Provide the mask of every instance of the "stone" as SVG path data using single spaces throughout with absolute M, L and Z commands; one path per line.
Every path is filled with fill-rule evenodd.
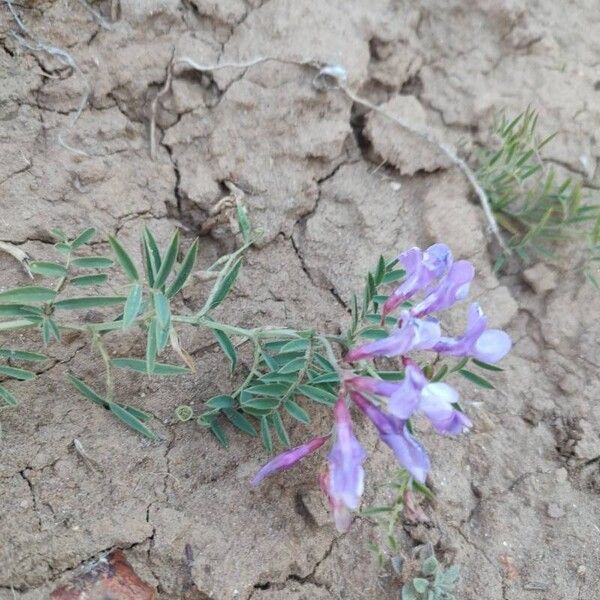
M 554 503 L 550 503 L 547 507 L 547 512 L 548 516 L 554 519 L 558 519 L 563 517 L 565 514 L 565 512 L 561 507 Z
M 543 263 L 539 263 L 523 271 L 523 277 L 525 280 L 537 294 L 543 294 L 556 288 L 557 282 L 556 273 L 549 267 Z
M 439 148 L 379 113 L 372 113 L 368 116 L 364 134 L 372 145 L 373 157 L 374 162 L 379 163 L 385 161 L 396 168 L 403 175 L 412 175 L 419 171 L 430 172 L 448 167 L 451 163 Z M 427 117 L 425 111 L 416 96 L 406 96 L 398 95 L 382 105 L 381 109 L 417 130 L 428 131 Z

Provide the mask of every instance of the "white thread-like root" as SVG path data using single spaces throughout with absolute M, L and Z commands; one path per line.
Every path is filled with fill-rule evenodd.
M 300 66 L 309 66 L 317 70 L 312 86 L 320 90 L 338 89 L 351 101 L 379 114 L 439 149 L 457 167 L 462 171 L 477 196 L 483 210 L 489 229 L 504 252 L 509 255 L 511 251 L 505 242 L 493 213 L 488 196 L 478 181 L 476 175 L 464 159 L 460 158 L 454 149 L 448 144 L 438 141 L 429 130 L 417 128 L 358 95 L 346 85 L 347 75 L 345 68 L 340 65 L 325 64 L 314 59 L 299 60 L 289 59 L 271 56 L 259 57 L 243 62 L 227 62 L 214 64 L 203 65 L 186 56 L 176 58 L 172 58 L 168 65 L 165 83 L 152 102 L 150 122 L 150 153 L 153 160 L 155 156 L 156 142 L 156 113 L 158 101 L 170 90 L 174 68 L 178 65 L 184 65 L 191 69 L 201 72 L 210 72 L 227 68 L 247 68 L 268 62 L 275 62 Z
M 61 48 L 52 46 L 35 37 L 24 24 L 14 7 L 11 0 L 4 0 L 15 22 L 23 34 L 32 40 L 30 42 L 23 36 L 11 31 L 11 34 L 18 44 L 32 52 L 44 52 L 49 55 L 56 58 L 64 65 L 70 67 L 83 83 L 84 89 L 79 105 L 70 122 L 63 131 L 59 132 L 57 137 L 59 145 L 74 153 L 85 156 L 89 156 L 89 154 L 82 150 L 74 147 L 64 141 L 63 136 L 64 132 L 72 129 L 78 120 L 81 114 L 87 105 L 91 90 L 90 85 L 77 63 L 69 53 Z
M 85 0 L 78 0 L 79 3 L 92 15 L 94 19 L 102 28 L 107 30 L 111 30 L 112 28 L 111 24 L 104 18 L 102 14 L 93 7 Z
M 496 220 L 493 214 L 488 197 L 478 181 L 474 172 L 463 159 L 459 157 L 451 146 L 440 142 L 432 135 L 430 131 L 416 128 L 407 122 L 389 113 L 383 109 L 365 99 L 358 96 L 344 85 L 340 85 L 339 89 L 352 101 L 380 114 L 420 138 L 436 147 L 448 157 L 450 161 L 462 171 L 476 194 L 482 207 L 489 229 L 496 239 L 504 252 L 508 253 L 512 252 L 503 239 Z

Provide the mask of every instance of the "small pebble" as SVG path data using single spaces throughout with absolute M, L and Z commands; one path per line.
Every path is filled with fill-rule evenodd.
M 568 472 L 564 467 L 560 467 L 562 468 L 557 469 L 555 473 L 556 481 L 559 482 L 563 482 L 567 481 L 568 477 Z
M 523 274 L 525 280 L 537 294 L 542 294 L 554 289 L 557 284 L 555 272 L 543 263 L 538 263 L 538 264 L 524 271 Z
M 547 508 L 547 513 L 549 517 L 557 519 L 562 517 L 565 515 L 565 511 L 559 506 L 557 504 L 551 503 L 550 503 Z

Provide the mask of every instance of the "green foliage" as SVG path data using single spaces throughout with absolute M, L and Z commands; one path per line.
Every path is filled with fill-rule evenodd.
M 210 397 L 198 413 L 186 403 L 175 409 L 179 422 L 192 421 L 208 429 L 222 445 L 228 446 L 228 426 L 248 435 L 260 437 L 265 448 L 271 453 L 275 444 L 290 447 L 288 427 L 295 422 L 310 425 L 309 404 L 314 403 L 330 407 L 335 403 L 342 375 L 331 344 L 338 344 L 343 352 L 361 342 L 386 336 L 396 324 L 393 318 L 381 319 L 381 308 L 387 297 L 386 290 L 405 275 L 395 261 L 379 257 L 374 269 L 367 274 L 362 298 L 353 297 L 350 326 L 342 335 L 321 335 L 311 331 L 268 327 L 247 329 L 217 321 L 213 313 L 225 300 L 235 285 L 246 251 L 255 240 L 245 208 L 238 201 L 235 207 L 243 244 L 238 249 L 220 258 L 204 272 L 202 280 L 214 279 L 198 312 L 178 313 L 177 295 L 189 284 L 194 272 L 198 253 L 198 239 L 183 250 L 179 232 L 175 231 L 166 247 L 161 248 L 151 230 L 144 228 L 140 236 L 141 260 L 139 265 L 117 238 L 108 238 L 113 257 L 91 255 L 87 245 L 95 238 L 95 230 L 88 228 L 72 239 L 60 230 L 55 230 L 57 261 L 37 261 L 32 270 L 50 281 L 49 285 L 33 285 L 0 292 L 0 331 L 28 328 L 40 331 L 44 346 L 60 341 L 63 332 L 75 330 L 88 335 L 104 366 L 105 376 L 104 391 L 98 392 L 85 381 L 71 373 L 66 378 L 83 397 L 108 410 L 126 426 L 154 441 L 160 438 L 149 426 L 150 415 L 120 402 L 114 380 L 114 369 L 121 369 L 156 377 L 184 375 L 194 371 L 194 361 L 179 343 L 178 327 L 201 327 L 212 334 L 229 365 L 237 386 L 232 392 Z M 133 328 L 145 336 L 144 356 L 111 356 L 105 343 L 105 334 L 125 332 Z M 466 359 L 450 367 L 443 364 L 435 374 L 433 365 L 424 365 L 424 373 L 438 381 L 456 371 L 480 386 L 492 387 L 486 379 L 465 369 Z M 0 377 L 26 381 L 36 374 L 19 366 L 0 364 Z M 42 354 L 0 349 L 0 361 L 41 360 Z M 366 365 L 357 367 L 357 372 L 392 381 L 403 379 L 403 371 L 378 371 Z M 401 509 L 402 491 L 417 486 L 405 477 L 398 486 L 400 502 L 387 511 L 393 517 L 388 534 L 389 540 Z M 14 395 L 1 384 L 0 397 L 6 404 L 15 404 Z M 101 286 L 108 282 L 121 293 L 103 295 Z M 117 268 L 121 273 L 122 288 L 115 279 Z M 473 363 L 480 368 L 491 369 L 489 365 Z M 91 312 L 95 318 L 93 322 L 85 319 Z M 168 352 L 172 355 L 166 361 L 161 357 Z M 80 295 L 85 289 L 92 289 L 87 295 Z M 242 346 L 249 350 L 239 356 Z
M 400 597 L 401 600 L 455 600 L 454 594 L 452 593 L 459 579 L 459 570 L 457 566 L 452 565 L 445 569 L 440 564 L 433 554 L 424 560 L 421 567 L 421 571 L 422 577 L 415 577 L 402 586 Z
M 380 325 L 381 318 L 378 313 L 387 296 L 379 291 L 382 286 L 399 280 L 405 273 L 395 268 L 396 260 L 387 261 L 381 256 L 374 271 L 368 274 L 364 295 L 360 305 L 355 297 L 351 325 L 343 336 L 323 336 L 311 331 L 265 329 L 244 332 L 217 322 L 206 316 L 207 311 L 217 306 L 228 291 L 239 269 L 240 261 L 235 253 L 221 263 L 225 265 L 200 313 L 206 326 L 210 328 L 234 371 L 238 364 L 237 347 L 249 342 L 253 349 L 251 363 L 246 367 L 247 375 L 236 390 L 229 395 L 212 397 L 205 403 L 207 410 L 197 417 L 197 423 L 210 429 L 221 443 L 227 444 L 228 440 L 222 428 L 215 429 L 215 424 L 228 422 L 243 433 L 256 436 L 258 431 L 266 449 L 271 452 L 275 442 L 287 448 L 290 443 L 286 425 L 290 419 L 306 425 L 311 424 L 307 407 L 310 402 L 331 406 L 335 403 L 340 382 L 339 369 L 330 342 L 338 343 L 344 351 L 360 340 L 370 339 L 375 329 L 378 336 L 385 335 L 396 322 L 389 318 L 382 326 L 374 327 L 373 323 Z M 402 377 L 403 373 L 395 373 L 395 379 Z M 233 338 L 242 338 L 235 344 Z
M 254 346 L 252 363 L 248 369 L 248 375 L 231 395 L 211 397 L 206 403 L 207 411 L 201 415 L 201 423 L 210 427 L 219 419 L 227 421 L 244 433 L 255 436 L 259 430 L 263 444 L 268 451 L 272 451 L 274 439 L 285 447 L 289 446 L 289 437 L 284 422 L 290 418 L 304 424 L 310 423 L 310 417 L 304 407 L 308 401 L 332 405 L 337 397 L 335 385 L 339 378 L 335 368 L 321 353 L 327 351 L 327 341 L 311 332 L 285 331 L 285 339 L 276 339 L 277 331 L 264 330 L 260 335 L 245 338 Z M 207 327 L 214 327 L 213 332 L 225 354 L 233 366 L 237 363 L 237 354 L 233 344 L 220 328 L 222 324 L 207 320 Z M 224 436 L 216 436 L 223 443 Z
M 393 491 L 393 498 L 390 504 L 365 508 L 361 514 L 374 519 L 383 537 L 383 543 L 371 543 L 369 547 L 380 569 L 385 567 L 387 555 L 392 555 L 392 566 L 397 553 L 396 531 L 405 509 L 405 501 L 407 493 L 416 493 L 430 499 L 434 497 L 431 491 L 424 485 L 414 480 L 405 469 L 399 469 L 396 476 L 388 485 Z
M 0 385 L 0 406 L 15 406 L 19 403 L 13 394 L 4 384 L 6 380 L 27 381 L 36 378 L 36 373 L 28 369 L 13 366 L 13 362 L 22 363 L 37 363 L 46 361 L 48 357 L 39 353 L 0 347 L 0 360 L 4 360 L 9 361 L 9 364 L 0 364 L 0 376 L 5 380 Z
M 589 237 L 585 269 L 591 281 L 598 283 L 588 264 L 600 258 L 600 203 L 586 203 L 583 198 L 581 182 L 569 177 L 560 181 L 556 172 L 541 155 L 542 148 L 553 139 L 554 134 L 540 141 L 536 133 L 538 115 L 530 108 L 511 120 L 501 117 L 493 130 L 499 139 L 499 147 L 480 151 L 477 175 L 478 180 L 487 194 L 497 222 L 510 236 L 508 246 L 524 262 L 536 257 L 543 259 L 553 258 L 555 245 L 560 240 Z M 507 254 L 502 254 L 495 265 L 500 270 L 507 260 Z
M 193 367 L 189 355 L 179 346 L 176 325 L 202 327 L 214 322 L 207 313 L 223 301 L 233 286 L 241 264 L 244 251 L 253 243 L 244 209 L 240 206 L 237 211 L 245 220 L 244 246 L 235 252 L 222 258 L 210 268 L 215 274 L 216 282 L 209 294 L 205 309 L 196 315 L 178 315 L 173 313 L 172 300 L 189 282 L 197 260 L 198 240 L 194 240 L 179 263 L 180 236 L 177 230 L 162 253 L 152 232 L 146 228 L 142 231 L 141 242 L 144 268 L 139 268 L 132 257 L 116 238 L 108 237 L 114 257 L 91 255 L 87 246 L 96 236 L 95 228 L 88 228 L 71 239 L 59 228 L 51 232 L 56 240 L 57 261 L 35 261 L 31 263 L 31 271 L 50 282 L 46 285 L 30 285 L 0 292 L 0 332 L 28 328 L 40 331 L 43 345 L 61 341 L 61 332 L 75 330 L 89 335 L 104 364 L 106 381 L 103 394 L 96 392 L 88 383 L 72 374 L 67 374 L 67 379 L 83 397 L 110 411 L 119 420 L 137 432 L 152 440 L 160 439 L 146 424 L 151 415 L 115 400 L 113 372 L 115 368 L 145 373 L 155 376 L 189 374 Z M 7 360 L 9 364 L 0 364 L 0 400 L 5 404 L 14 405 L 18 402 L 3 381 L 10 379 L 24 381 L 34 378 L 35 373 L 12 362 L 46 360 L 44 355 L 30 351 L 0 348 L 0 361 Z M 125 330 L 134 326 L 146 335 L 146 357 L 110 357 L 104 341 L 106 332 Z M 115 263 L 130 282 L 123 295 L 104 295 L 96 289 L 82 297 L 81 290 L 101 285 L 113 280 Z M 226 355 L 235 368 L 236 352 L 225 332 L 212 327 Z M 158 358 L 170 345 L 186 366 L 159 362 Z M 87 310 L 106 309 L 113 314 L 103 321 L 87 322 Z M 228 418 L 250 433 L 251 428 L 242 421 L 243 417 L 229 413 Z M 209 422 L 212 432 L 219 434 L 219 425 Z M 79 320 L 69 320 L 73 311 L 80 311 Z M 178 414 L 181 420 L 186 420 L 181 409 Z

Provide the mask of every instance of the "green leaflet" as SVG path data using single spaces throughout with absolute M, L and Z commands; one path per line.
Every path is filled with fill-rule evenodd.
M 243 260 L 239 258 L 222 278 L 217 279 L 211 295 L 211 300 L 209 306 L 210 310 L 216 307 L 223 302 L 237 278 Z
M 0 365 L 0 375 L 4 375 L 11 378 L 24 381 L 32 380 L 37 376 L 34 372 L 24 369 L 4 365 Z
M 262 384 L 256 385 L 246 388 L 247 392 L 254 395 L 266 396 L 278 398 L 284 395 L 288 391 L 288 386 L 284 384 L 274 383 L 270 383 L 268 384 Z
M 148 372 L 148 368 L 147 361 L 142 359 L 128 358 L 116 358 L 111 361 L 115 367 L 128 369 L 134 371 L 144 373 Z M 190 373 L 189 369 L 181 366 L 159 363 L 155 363 L 152 370 L 149 371 L 155 375 L 176 375 Z
M 228 438 L 224 431 L 215 418 L 210 423 L 209 427 L 214 436 L 223 447 L 227 448 L 229 444 Z
M 258 409 L 262 411 L 270 411 L 277 408 L 279 405 L 279 400 L 272 398 L 253 398 L 243 403 L 242 407 L 245 409 L 250 408 Z
M 25 286 L 23 287 L 10 289 L 0 292 L 0 304 L 13 303 L 29 303 L 48 302 L 54 299 L 57 293 L 53 290 L 48 288 L 37 286 Z
M 70 279 L 69 283 L 77 287 L 86 287 L 100 285 L 104 283 L 108 280 L 108 274 L 97 274 L 95 275 L 86 275 L 74 277 Z
M 234 426 L 249 435 L 254 436 L 258 435 L 256 430 L 250 421 L 241 413 L 236 410 L 226 408 L 222 412 Z
M 71 243 L 71 247 L 74 249 L 87 244 L 94 238 L 97 232 L 95 228 L 91 227 L 81 232 Z
M 96 256 L 90 257 L 83 257 L 75 258 L 71 261 L 71 265 L 82 268 L 99 269 L 107 268 L 111 267 L 114 263 L 110 258 L 106 257 Z
M 295 419 L 305 424 L 310 423 L 310 418 L 307 412 L 294 401 L 288 398 L 283 405 L 285 410 Z
M 303 395 L 315 401 L 328 405 L 333 405 L 336 400 L 336 396 L 333 394 L 315 386 L 306 384 L 302 384 L 297 387 L 298 393 Z
M 484 378 L 472 372 L 465 369 L 460 369 L 458 373 L 473 383 L 483 388 L 488 389 L 494 389 L 493 384 Z
M 261 438 L 264 446 L 268 453 L 272 453 L 273 448 L 272 444 L 272 440 L 269 428 L 269 423 L 267 417 L 261 417 L 260 422 L 260 426 Z
M 0 358 L 4 358 L 14 360 L 19 360 L 33 362 L 41 362 L 47 360 L 48 357 L 42 354 L 28 351 L 15 350 L 4 348 L 0 348 Z
M 211 408 L 215 409 L 219 409 L 232 408 L 234 405 L 234 400 L 232 396 L 226 395 L 219 395 L 211 398 L 204 403 Z
M 132 282 L 137 282 L 139 279 L 139 275 L 132 259 L 117 239 L 112 236 L 109 236 L 109 243 L 121 267 L 125 273 Z
M 237 363 L 237 354 L 235 348 L 233 344 L 229 338 L 224 332 L 214 329 L 211 330 L 217 341 L 219 345 L 230 362 L 230 369 L 232 373 L 234 371 Z
M 279 373 L 284 374 L 294 373 L 300 371 L 305 368 L 306 364 L 306 359 L 303 357 L 293 359 L 284 365 L 279 369 Z
M 158 270 L 154 283 L 154 287 L 158 289 L 163 287 L 175 263 L 179 247 L 179 231 L 176 230 L 172 238 L 168 248 Z
M 0 398 L 2 398 L 8 406 L 17 406 L 18 402 L 12 393 L 6 388 L 2 385 L 0 385 Z
M 66 375 L 68 381 L 85 397 L 95 403 L 105 408 L 108 406 L 109 402 L 98 394 L 82 380 L 67 372 Z
M 279 413 L 273 412 L 267 417 L 275 432 L 279 440 L 282 445 L 288 448 L 291 446 L 289 436 Z
M 131 428 L 148 438 L 155 441 L 160 439 L 158 435 L 156 434 L 145 425 L 133 414 L 116 403 L 111 403 L 110 408 L 111 412 Z
M 127 297 L 123 312 L 122 326 L 125 328 L 131 325 L 135 320 L 139 313 L 142 303 L 143 298 L 142 291 L 142 286 L 138 283 L 133 284 Z
M 44 276 L 58 278 L 66 276 L 68 272 L 67 268 L 63 265 L 58 263 L 43 261 L 34 261 L 29 264 L 30 270 L 34 273 Z
M 70 310 L 76 310 L 112 306 L 124 303 L 126 301 L 126 297 L 120 296 L 90 296 L 88 297 L 78 297 L 61 300 L 54 303 L 54 307 L 57 309 Z
M 168 298 L 172 297 L 184 287 L 195 265 L 198 251 L 198 240 L 196 239 L 192 244 L 182 262 L 180 268 L 172 282 L 167 289 L 166 294 Z

